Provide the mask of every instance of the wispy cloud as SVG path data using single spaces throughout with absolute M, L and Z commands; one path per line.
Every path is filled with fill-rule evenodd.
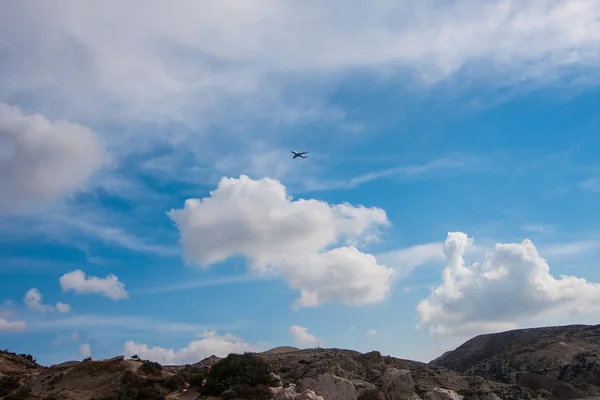
M 206 279 L 180 283 L 172 285 L 164 285 L 142 289 L 132 290 L 129 292 L 132 294 L 153 294 L 174 292 L 199 288 L 204 287 L 209 287 L 226 285 L 240 283 L 244 283 L 258 281 L 264 281 L 272 278 L 266 276 L 246 275 L 238 275 L 236 276 L 231 276 L 227 277 Z
M 276 122 L 284 116 L 293 122 L 299 114 L 310 116 L 323 113 L 303 96 L 290 98 L 285 89 L 301 75 L 304 93 L 321 92 L 324 77 L 359 70 L 392 78 L 407 70 L 423 87 L 461 74 L 488 84 L 554 80 L 578 67 L 587 74 L 581 77 L 589 85 L 597 83 L 592 70 L 600 58 L 598 40 L 600 5 L 593 0 L 533 1 L 489 1 L 471 0 L 467 8 L 455 2 L 441 8 L 437 1 L 401 2 L 378 2 L 356 1 L 350 9 L 343 1 L 326 5 L 318 3 L 262 1 L 250 8 L 244 3 L 229 4 L 218 1 L 189 2 L 141 7 L 136 3 L 110 2 L 94 5 L 59 1 L 39 7 L 34 11 L 19 2 L 1 10 L 0 23 L 5 33 L 0 41 L 0 50 L 12 55 L 2 65 L 0 72 L 6 79 L 0 94 L 4 97 L 14 97 L 41 88 L 38 101 L 44 105 L 46 98 L 56 100 L 44 106 L 100 119 L 107 114 L 116 119 L 131 118 L 146 121 L 173 121 L 196 125 L 208 120 L 232 121 L 231 105 L 237 105 L 235 114 L 271 115 Z M 45 23 L 38 23 L 43 14 Z
M 540 255 L 543 257 L 557 257 L 578 255 L 600 249 L 600 240 L 583 240 L 581 241 L 565 242 L 561 243 L 545 244 L 540 245 Z
M 14 241 L 35 236 L 39 236 L 54 241 L 58 241 L 73 247 L 80 247 L 85 253 L 87 245 L 82 245 L 82 238 L 93 238 L 102 242 L 137 252 L 150 253 L 166 257 L 172 257 L 181 254 L 177 247 L 175 237 L 169 238 L 174 242 L 171 246 L 155 243 L 157 234 L 166 233 L 159 230 L 154 230 L 154 239 L 137 236 L 116 225 L 127 223 L 131 226 L 135 226 L 135 221 L 131 222 L 131 216 L 121 213 L 116 213 L 96 205 L 86 205 L 64 204 L 42 212 L 25 215 L 17 215 L 3 218 L 4 223 L 0 225 L 0 237 L 7 241 Z
M 166 321 L 148 317 L 130 316 L 111 316 L 88 314 L 63 318 L 41 319 L 31 319 L 27 321 L 28 330 L 33 332 L 37 331 L 45 332 L 62 331 L 70 329 L 76 329 L 81 330 L 103 328 L 116 328 L 131 331 L 144 331 L 148 332 L 153 331 L 169 333 L 183 333 L 187 332 L 194 333 L 212 329 L 225 330 L 233 330 L 236 326 L 221 327 L 188 323 Z
M 405 180 L 432 177 L 436 174 L 447 176 L 449 174 L 464 172 L 475 165 L 478 161 L 474 157 L 470 159 L 466 157 L 459 157 L 455 158 L 441 158 L 433 160 L 423 164 L 413 164 L 397 166 L 355 176 L 348 179 L 330 180 L 304 180 L 307 191 L 314 191 L 344 189 L 353 189 L 372 181 L 382 179 L 394 179 Z
M 539 233 L 548 234 L 553 233 L 556 231 L 556 227 L 554 225 L 539 223 L 529 223 L 531 224 L 526 224 L 521 227 L 524 231 Z
M 579 182 L 579 187 L 585 190 L 593 192 L 600 192 L 600 178 L 590 178 L 580 183 Z

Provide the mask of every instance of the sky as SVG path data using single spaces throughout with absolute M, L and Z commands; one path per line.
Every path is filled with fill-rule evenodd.
M 194 363 L 206 357 L 283 346 L 345 348 L 427 362 L 476 335 L 524 327 L 596 322 L 600 306 L 600 212 L 600 166 L 597 155 L 600 145 L 600 3 L 594 0 L 333 1 L 319 2 L 206 0 L 105 2 L 57 0 L 50 3 L 0 0 L 0 347 L 33 355 L 43 366 L 75 359 L 136 355 L 165 364 Z M 290 151 L 309 151 L 307 159 L 293 159 Z

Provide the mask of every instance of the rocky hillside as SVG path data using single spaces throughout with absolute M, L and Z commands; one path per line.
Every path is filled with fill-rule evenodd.
M 213 356 L 191 365 L 179 366 L 164 366 L 148 361 L 118 357 L 109 360 L 69 362 L 49 367 L 39 366 L 30 355 L 0 352 L 0 400 L 53 400 L 220 399 L 289 400 L 523 400 L 533 399 L 542 400 L 577 399 L 600 395 L 598 326 L 567 326 L 519 330 L 476 337 L 428 364 L 381 355 L 377 350 L 364 354 L 355 351 L 339 349 L 313 349 L 301 350 L 291 347 L 281 347 L 263 353 L 232 354 L 223 359 Z
M 502 382 L 515 384 L 535 390 L 543 390 L 558 398 L 580 398 L 592 396 L 600 396 L 600 325 L 571 325 L 563 326 L 513 330 L 501 333 L 481 335 L 466 342 L 455 350 L 447 353 L 429 363 L 430 366 L 447 368 L 455 371 Z

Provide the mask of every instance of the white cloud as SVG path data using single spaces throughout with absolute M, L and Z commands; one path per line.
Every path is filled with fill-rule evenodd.
M 192 364 L 197 362 L 212 355 L 220 357 L 225 357 L 231 353 L 258 352 L 266 348 L 265 344 L 251 344 L 231 334 L 219 335 L 213 330 L 211 331 L 206 331 L 198 335 L 198 339 L 191 342 L 185 347 L 177 350 L 158 347 L 149 347 L 145 344 L 141 344 L 130 341 L 126 342 L 124 346 L 124 353 L 125 357 L 130 357 L 137 354 L 140 358 L 157 362 L 164 365 L 169 365 Z
M 50 312 L 56 310 L 61 313 L 66 313 L 71 311 L 71 305 L 60 302 L 56 302 L 56 308 L 51 305 L 47 305 L 42 303 L 42 294 L 37 288 L 33 288 L 28 291 L 24 297 L 24 301 L 27 307 L 30 309 L 41 312 Z
M 71 311 L 71 308 L 69 304 L 62 303 L 57 301 L 56 308 L 60 313 L 66 313 Z
M 377 331 L 373 329 L 370 329 L 365 332 L 366 337 L 367 336 L 375 336 L 379 333 Z
M 443 250 L 444 243 L 442 242 L 416 245 L 410 247 L 394 250 L 382 253 L 376 255 L 376 259 L 381 263 L 395 268 L 398 272 L 400 278 L 406 277 L 411 274 L 415 268 L 431 264 L 443 264 L 445 258 Z M 487 247 L 483 246 L 478 246 L 473 244 L 464 251 L 471 256 L 476 256 L 485 254 Z
M 94 276 L 87 277 L 83 271 L 79 270 L 75 270 L 65 274 L 60 279 L 60 285 L 63 291 L 73 290 L 76 294 L 87 294 L 91 293 L 100 294 L 114 300 L 124 299 L 128 298 L 128 294 L 125 289 L 125 285 L 119 281 L 117 276 L 110 274 L 105 278 L 93 277 Z
M 109 112 L 118 116 L 123 114 L 148 120 L 169 119 L 195 121 L 213 115 L 223 118 L 224 104 L 261 92 L 265 102 L 239 102 L 241 112 L 263 105 L 262 113 L 278 99 L 286 78 L 314 76 L 317 81 L 322 75 L 359 70 L 389 76 L 409 70 L 427 84 L 463 72 L 473 78 L 493 78 L 489 82 L 517 83 L 529 79 L 554 78 L 575 67 L 594 69 L 600 58 L 600 4 L 595 0 L 472 0 L 441 3 L 435 0 L 413 1 L 354 1 L 349 8 L 346 2 L 285 2 L 265 0 L 250 4 L 240 1 L 181 1 L 174 4 L 162 1 L 136 1 L 76 2 L 60 0 L 31 7 L 22 2 L 3 5 L 0 14 L 0 54 L 9 54 L 0 67 L 4 82 L 0 95 L 5 98 L 29 92 L 55 101 L 44 105 L 91 114 Z M 292 107 L 282 107 L 292 118 L 297 114 Z
M 78 351 L 80 356 L 84 358 L 92 357 L 90 345 L 86 343 L 87 344 L 81 344 Z
M 600 192 L 600 178 L 590 178 L 586 180 L 580 183 L 579 182 L 579 187 L 585 190 L 587 190 L 593 192 Z
M 176 223 L 180 231 L 186 261 L 205 267 L 236 255 L 243 255 L 251 261 L 250 269 L 257 274 L 270 273 L 283 276 L 291 287 L 300 291 L 300 298 L 293 303 L 294 308 L 315 306 L 324 302 L 335 301 L 354 306 L 376 303 L 387 298 L 396 272 L 391 268 L 378 264 L 374 256 L 360 252 L 355 246 L 377 239 L 378 228 L 389 225 L 385 211 L 377 208 L 356 207 L 348 204 L 331 205 L 322 201 L 311 199 L 292 200 L 286 193 L 286 189 L 279 181 L 267 178 L 253 180 L 243 175 L 238 178 L 223 178 L 216 189 L 207 198 L 186 200 L 184 208 L 167 212 L 169 217 Z
M 26 321 L 18 320 L 14 321 L 10 321 L 4 318 L 0 318 L 0 332 L 7 332 L 22 331 L 26 329 L 27 327 Z
M 36 288 L 32 288 L 25 294 L 24 301 L 27 307 L 31 309 L 36 311 L 43 312 L 51 311 L 55 308 L 50 305 L 46 305 L 42 304 L 42 295 L 40 291 Z
M 51 121 L 39 114 L 25 114 L 17 107 L 0 102 L 0 188 L 0 212 L 21 210 L 54 200 L 77 189 L 95 172 L 100 168 L 105 158 L 102 144 L 96 134 L 86 127 L 63 120 Z
M 289 331 L 293 338 L 294 342 L 297 346 L 308 347 L 314 347 L 317 343 L 320 340 L 312 334 L 308 332 L 308 329 L 301 326 L 295 325 L 290 327 Z
M 558 279 L 551 275 L 549 267 L 530 240 L 526 239 L 519 243 L 499 243 L 485 255 L 485 260 L 468 266 L 464 263 L 463 255 L 474 241 L 463 232 L 453 232 L 448 234 L 444 248 L 447 265 L 442 274 L 443 283 L 418 305 L 417 309 L 420 317 L 419 326 L 429 326 L 430 333 L 437 335 L 472 335 L 481 333 L 515 328 L 521 323 L 529 323 L 536 318 L 541 319 L 562 314 L 580 314 L 597 312 L 600 304 L 600 284 L 589 282 L 584 279 L 571 276 L 562 276 Z

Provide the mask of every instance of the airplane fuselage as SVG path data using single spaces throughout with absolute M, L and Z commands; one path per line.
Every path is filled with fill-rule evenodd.
M 295 159 L 299 157 L 303 158 L 307 158 L 308 156 L 305 154 L 309 152 L 297 152 L 291 151 L 293 154 L 293 159 Z

